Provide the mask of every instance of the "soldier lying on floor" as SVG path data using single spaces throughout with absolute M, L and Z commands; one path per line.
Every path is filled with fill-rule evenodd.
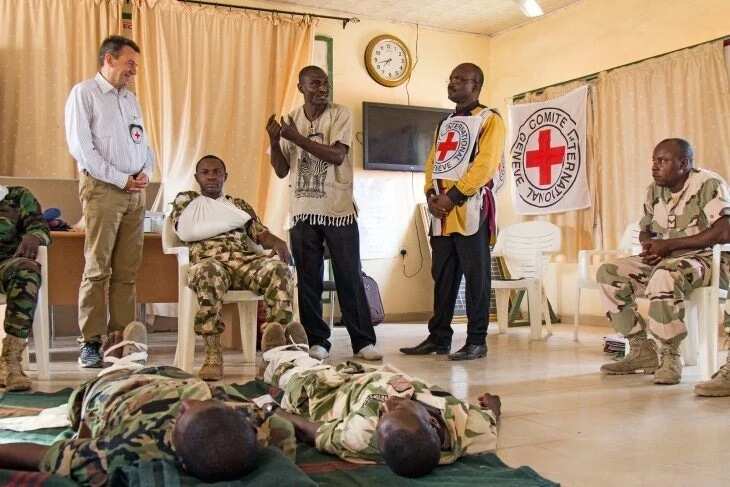
M 290 345 L 306 343 L 306 335 L 275 325 L 265 329 L 262 339 L 263 359 L 267 363 L 264 375 L 265 381 L 283 390 L 281 405 L 276 414 L 291 421 L 300 440 L 314 445 L 318 450 L 335 455 L 354 463 L 386 463 L 395 474 L 410 477 L 419 477 L 432 471 L 437 465 L 451 463 L 462 456 L 492 451 L 496 448 L 501 402 L 498 396 L 485 393 L 479 399 L 479 406 L 470 405 L 442 390 L 387 366 L 381 368 L 367 367 L 355 362 L 344 362 L 333 367 L 309 356 L 305 346 Z
M 68 415 L 74 434 L 70 437 L 57 440 L 49 446 L 28 443 L 0 444 L 0 469 L 37 470 L 67 477 L 85 486 L 106 486 L 115 469 L 151 460 L 165 460 L 175 464 L 184 471 L 206 482 L 238 479 L 255 466 L 258 448 L 271 445 L 280 449 L 293 461 L 296 445 L 294 430 L 289 421 L 265 411 L 228 386 L 212 387 L 201 380 L 173 367 L 148 367 L 132 360 L 146 360 L 146 331 L 141 323 L 133 322 L 126 327 L 123 341 L 116 346 L 125 347 L 125 356 L 118 360 L 108 358 L 114 347 L 108 350 L 106 360 L 115 363 L 75 390 L 69 398 Z

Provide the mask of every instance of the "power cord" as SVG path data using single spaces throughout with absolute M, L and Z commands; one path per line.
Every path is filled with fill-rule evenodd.
M 418 63 L 419 35 L 419 24 L 416 24 L 416 39 L 415 56 L 414 63 L 409 74 L 408 80 L 407 80 L 405 85 L 405 89 L 407 96 L 407 105 L 411 106 L 410 100 L 409 85 L 411 80 L 412 74 L 416 67 Z
M 401 250 L 401 254 L 403 261 L 403 275 L 407 278 L 411 278 L 415 276 L 420 273 L 423 268 L 424 260 L 421 242 L 420 237 L 418 230 L 418 218 L 414 218 L 414 226 L 415 232 L 419 253 L 419 264 L 418 268 L 414 273 L 409 275 L 406 270 L 406 263 L 405 259 L 406 255 L 405 250 Z M 414 174 L 411 170 L 411 185 L 412 201 L 415 203 L 416 198 L 415 193 L 414 186 Z

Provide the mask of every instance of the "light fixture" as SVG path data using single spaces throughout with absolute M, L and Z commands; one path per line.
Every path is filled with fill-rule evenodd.
M 514 0 L 519 7 L 523 14 L 528 17 L 536 17 L 541 16 L 544 14 L 541 7 L 537 2 L 537 0 Z

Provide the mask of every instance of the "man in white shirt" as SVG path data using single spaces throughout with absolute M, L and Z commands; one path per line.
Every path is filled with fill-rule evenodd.
M 110 36 L 102 42 L 99 52 L 99 71 L 94 78 L 81 82 L 72 88 L 65 106 L 65 129 L 70 152 L 77 162 L 80 174 L 80 195 L 86 232 L 85 247 L 85 267 L 79 294 L 79 322 L 81 331 L 79 364 L 83 367 L 102 367 L 100 350 L 102 338 L 109 332 L 120 331 L 134 319 L 136 273 L 142 258 L 145 190 L 154 167 L 154 155 L 149 146 L 141 111 L 135 95 L 126 88 L 136 74 L 140 50 L 132 40 L 119 36 Z M 109 291 L 107 312 L 107 285 Z
M 331 330 L 322 318 L 323 260 L 326 245 L 331 257 L 343 322 L 349 333 L 354 354 L 364 360 L 381 360 L 383 355 L 376 348 L 376 339 L 362 281 L 357 213 L 353 198 L 352 129 L 352 115 L 346 107 L 329 102 L 329 79 L 320 67 L 308 66 L 300 70 L 298 88 L 306 102 L 278 123 L 272 114 L 267 123 L 267 131 L 270 137 L 271 163 L 279 179 L 289 176 L 291 225 L 290 239 L 298 277 L 298 301 L 301 320 L 307 332 L 311 355 L 321 361 L 329 356 Z

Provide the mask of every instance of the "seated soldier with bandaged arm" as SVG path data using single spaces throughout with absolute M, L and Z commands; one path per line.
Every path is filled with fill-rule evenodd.
M 291 258 L 285 242 L 271 233 L 259 220 L 252 207 L 243 200 L 223 194 L 223 184 L 227 178 L 226 165 L 215 155 L 206 155 L 197 162 L 195 176 L 202 192 L 189 191 L 179 193 L 174 200 L 171 218 L 179 238 L 190 245 L 191 266 L 188 275 L 188 286 L 196 293 L 199 307 L 194 320 L 195 333 L 203 336 L 206 349 L 205 360 L 198 377 L 205 380 L 220 380 L 223 376 L 223 360 L 221 337 L 225 325 L 221 320 L 223 297 L 229 289 L 249 290 L 262 295 L 267 308 L 266 320 L 263 329 L 272 323 L 301 328 L 300 323 L 292 322 L 293 280 L 288 266 Z M 256 252 L 254 243 L 273 251 L 273 255 Z
M 438 465 L 452 463 L 462 456 L 494 451 L 497 444 L 497 423 L 500 415 L 501 403 L 498 396 L 485 393 L 479 399 L 479 407 L 459 400 L 447 392 L 388 366 L 376 368 L 349 361 L 333 366 L 308 356 L 305 333 L 290 333 L 277 323 L 264 330 L 262 337 L 263 358 L 266 364 L 263 380 L 283 391 L 280 407 L 275 413 L 292 422 L 299 439 L 315 446 L 320 451 L 332 454 L 352 463 L 386 463 L 395 474 L 408 477 L 418 477 L 428 474 Z

